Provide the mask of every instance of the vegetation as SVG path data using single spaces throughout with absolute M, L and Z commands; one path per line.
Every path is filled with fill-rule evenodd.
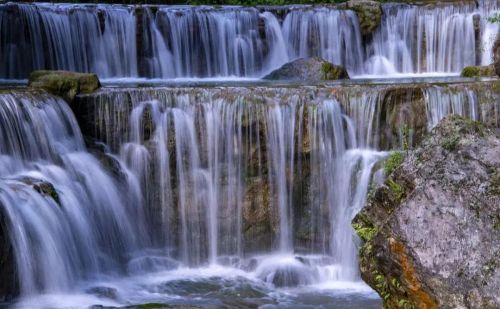
M 472 77 L 491 76 L 495 76 L 494 66 L 466 66 L 462 71 L 461 76 L 464 77 Z
M 487 21 L 491 23 L 500 23 L 500 13 L 496 13 L 487 18 Z
M 393 171 L 403 163 L 404 159 L 404 154 L 401 152 L 394 152 L 386 159 L 384 167 L 384 171 L 386 175 L 390 175 Z

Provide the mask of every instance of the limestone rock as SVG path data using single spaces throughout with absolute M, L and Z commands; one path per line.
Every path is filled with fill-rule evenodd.
M 343 67 L 335 65 L 325 60 L 318 57 L 314 57 L 310 58 L 301 58 L 285 64 L 283 66 L 264 77 L 264 79 L 271 80 L 298 80 L 317 81 L 326 80 L 349 79 L 348 73 Z
M 360 267 L 363 279 L 381 295 L 387 308 L 500 308 L 500 272 L 498 267 L 500 251 L 500 131 L 485 127 L 481 124 L 455 116 L 447 116 L 422 143 L 420 148 L 411 153 L 407 153 L 404 162 L 394 170 L 383 185 L 371 192 L 366 207 L 354 218 L 353 225 L 364 242 L 360 250 Z
M 100 86 L 99 80 L 96 74 L 71 72 L 67 71 L 50 71 L 42 70 L 40 71 L 35 71 L 30 74 L 29 81 L 29 86 L 33 88 L 41 88 L 55 95 L 63 97 L 66 101 L 71 102 L 78 93 L 89 93 L 97 90 Z

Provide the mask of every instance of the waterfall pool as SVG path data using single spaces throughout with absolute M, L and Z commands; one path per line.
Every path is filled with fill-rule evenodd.
M 190 305 L 211 308 L 316 308 L 347 309 L 351 308 L 376 309 L 381 308 L 381 301 L 376 293 L 360 281 L 337 281 L 334 277 L 339 268 L 333 265 L 325 266 L 303 266 L 307 272 L 300 274 L 289 268 L 290 277 L 298 275 L 297 279 L 310 280 L 312 275 L 316 281 L 304 286 L 294 287 L 277 287 L 262 277 L 257 260 L 264 264 L 272 261 L 284 267 L 290 264 L 285 261 L 308 261 L 319 260 L 319 256 L 274 256 L 270 255 L 244 261 L 240 267 L 235 266 L 209 265 L 197 268 L 187 268 L 181 267 L 169 270 L 161 270 L 157 259 L 156 271 L 145 272 L 132 276 L 125 277 L 103 276 L 84 283 L 64 293 L 47 293 L 31 297 L 25 297 L 8 306 L 14 308 L 88 308 L 94 306 L 115 307 L 138 306 L 148 304 Z M 268 275 L 273 276 L 279 267 L 275 267 Z M 255 264 L 256 268 L 252 270 L 248 269 L 251 264 Z M 171 260 L 164 264 L 171 268 Z M 231 259 L 227 256 L 226 261 Z M 159 257 L 149 257 L 154 259 Z

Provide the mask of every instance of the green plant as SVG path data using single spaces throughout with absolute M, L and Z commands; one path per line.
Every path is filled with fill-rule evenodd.
M 376 235 L 377 231 L 378 230 L 374 227 L 367 227 L 362 224 L 358 223 L 354 223 L 353 226 L 355 230 L 361 239 L 365 242 L 369 241 L 370 240 Z
M 402 186 L 393 180 L 392 179 L 388 179 L 386 182 L 386 183 L 389 188 L 393 193 L 397 200 L 401 200 L 403 196 L 404 192 Z
M 458 146 L 460 139 L 461 138 L 457 135 L 454 135 L 444 139 L 441 145 L 444 149 L 450 151 L 450 152 L 456 150 L 456 149 Z
M 500 13 L 496 13 L 492 15 L 487 18 L 487 21 L 491 23 L 500 23 Z
M 399 152 L 393 152 L 386 160 L 384 166 L 384 171 L 386 175 L 389 175 L 397 168 L 403 163 L 405 157 L 403 153 L 398 151 Z

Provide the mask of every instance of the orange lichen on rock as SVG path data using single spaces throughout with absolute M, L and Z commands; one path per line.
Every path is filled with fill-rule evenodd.
M 423 288 L 421 283 L 417 277 L 415 273 L 414 267 L 412 262 L 406 253 L 405 247 L 402 242 L 397 240 L 393 238 L 389 238 L 389 242 L 392 253 L 399 257 L 399 261 L 401 266 L 402 272 L 402 276 L 401 280 L 406 281 L 409 292 L 409 298 L 417 305 L 419 309 L 437 309 L 438 307 L 436 302 Z

